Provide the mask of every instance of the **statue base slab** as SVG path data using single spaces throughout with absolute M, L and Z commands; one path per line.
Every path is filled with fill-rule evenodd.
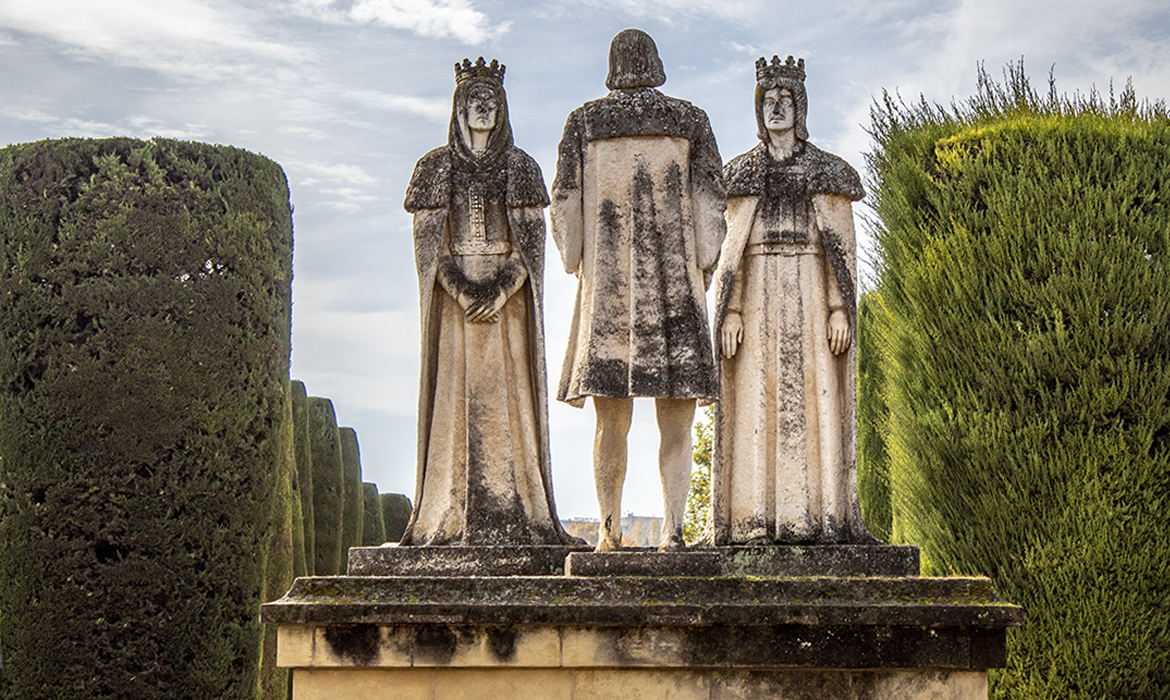
M 263 621 L 278 626 L 278 664 L 294 669 L 294 700 L 400 698 L 645 698 L 700 698 L 710 700 L 779 697 L 866 700 L 881 698 L 986 699 L 986 669 L 1005 664 L 1006 628 L 1022 623 L 1022 609 L 999 600 L 987 578 L 838 575 L 763 575 L 709 571 L 744 558 L 744 551 L 692 550 L 682 553 L 624 552 L 595 555 L 577 550 L 568 552 L 570 572 L 593 569 L 593 575 L 494 576 L 489 569 L 474 574 L 312 577 L 298 579 L 284 599 L 262 606 Z M 386 548 L 351 550 L 351 575 L 372 565 L 369 550 L 491 550 L 496 548 Z M 772 566 L 804 555 L 743 549 Z M 483 563 L 491 552 L 447 552 L 434 557 Z M 407 566 L 385 551 L 372 559 L 400 572 Z M 864 547 L 897 559 L 915 548 Z M 821 562 L 858 555 L 823 550 Z M 677 556 L 683 571 L 668 561 Z

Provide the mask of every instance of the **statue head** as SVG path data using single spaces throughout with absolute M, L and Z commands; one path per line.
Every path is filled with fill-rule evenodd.
M 763 142 L 768 140 L 768 124 L 765 103 L 771 90 L 774 98 L 781 99 L 785 91 L 791 100 L 791 104 L 794 114 L 793 127 L 796 138 L 800 141 L 806 141 L 808 137 L 806 122 L 807 108 L 807 96 L 804 84 L 804 59 L 795 60 L 791 55 L 782 63 L 777 56 L 773 56 L 771 65 L 762 57 L 756 61 L 757 86 L 755 92 L 755 112 L 758 130 L 757 135 Z
M 609 57 L 609 71 L 605 84 L 609 90 L 649 87 L 657 87 L 665 83 L 666 77 L 653 39 L 646 33 L 637 29 L 626 29 L 619 33 L 611 42 Z
M 488 65 L 481 56 L 474 64 L 467 59 L 455 65 L 456 81 L 448 139 L 448 144 L 459 161 L 492 163 L 505 154 L 513 143 L 503 82 L 505 67 L 494 60 Z M 486 147 L 482 153 L 474 153 L 471 148 L 471 131 L 490 131 Z

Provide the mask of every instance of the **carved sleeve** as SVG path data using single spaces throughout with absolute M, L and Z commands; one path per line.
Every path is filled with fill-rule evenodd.
M 564 133 L 558 148 L 558 159 L 549 212 L 553 238 L 560 253 L 565 271 L 569 273 L 577 273 L 583 253 L 584 229 L 582 173 L 584 148 L 581 109 L 570 114 L 566 123 Z
M 696 250 L 698 267 L 709 274 L 717 266 L 721 247 L 727 231 L 724 213 L 726 206 L 726 190 L 723 178 L 723 167 L 715 139 L 705 114 L 698 110 L 696 129 L 692 143 L 691 164 L 691 185 L 694 191 L 694 208 L 696 231 Z
M 855 307 L 856 251 L 855 235 L 851 202 L 848 197 L 840 195 L 818 194 L 812 198 L 828 267 L 827 273 L 829 296 L 828 303 L 830 310 L 847 310 L 852 314 Z
M 730 290 L 728 294 L 727 311 L 739 313 L 742 309 L 742 294 L 744 271 L 745 266 L 741 260 L 733 276 Z

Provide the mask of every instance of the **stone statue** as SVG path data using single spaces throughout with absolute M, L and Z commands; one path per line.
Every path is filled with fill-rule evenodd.
M 598 552 L 621 548 L 620 508 L 633 396 L 655 397 L 660 437 L 659 467 L 664 491 L 664 520 L 660 550 L 683 548 L 682 525 L 691 464 L 691 432 L 696 400 L 709 402 L 718 396 L 718 382 L 708 331 L 705 296 L 725 232 L 721 160 L 705 113 L 690 103 L 666 96 L 654 88 L 666 81 L 654 41 L 639 29 L 620 32 L 610 46 L 608 95 L 585 104 L 570 114 L 560 145 L 550 215 L 553 231 L 566 271 L 578 275 L 579 286 L 558 399 L 580 408 L 591 395 L 597 416 L 593 463 L 601 518 Z
M 709 527 L 714 544 L 830 543 L 875 543 L 861 520 L 856 487 L 855 303 L 856 255 L 851 203 L 865 196 L 859 177 L 846 162 L 807 143 L 804 61 L 757 60 L 755 106 L 760 144 L 726 164 L 728 232 L 716 277 L 715 340 L 721 352 L 721 396 L 717 410 Z
M 555 514 L 550 469 L 542 309 L 542 289 L 545 228 L 542 209 L 549 203 L 539 165 L 514 145 L 503 84 L 504 65 L 476 61 L 456 64 L 456 84 L 447 145 L 428 152 L 417 164 L 406 195 L 405 209 L 413 214 L 414 247 L 420 284 L 422 342 L 419 403 L 416 507 L 400 545 L 529 545 L 579 542 L 564 532 Z

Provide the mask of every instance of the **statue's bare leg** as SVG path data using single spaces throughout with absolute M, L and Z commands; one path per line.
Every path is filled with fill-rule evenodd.
M 683 520 L 689 488 L 692 462 L 692 431 L 696 402 L 692 399 L 677 399 L 657 398 L 656 403 L 657 420 L 660 434 L 659 465 L 664 497 L 664 518 L 659 550 L 664 551 L 684 548 L 683 531 Z
M 620 508 L 627 461 L 627 438 L 631 422 L 633 398 L 619 399 L 594 396 L 593 401 L 597 417 L 593 458 L 595 482 L 600 510 L 599 540 L 595 551 L 618 551 L 621 547 L 621 523 Z

